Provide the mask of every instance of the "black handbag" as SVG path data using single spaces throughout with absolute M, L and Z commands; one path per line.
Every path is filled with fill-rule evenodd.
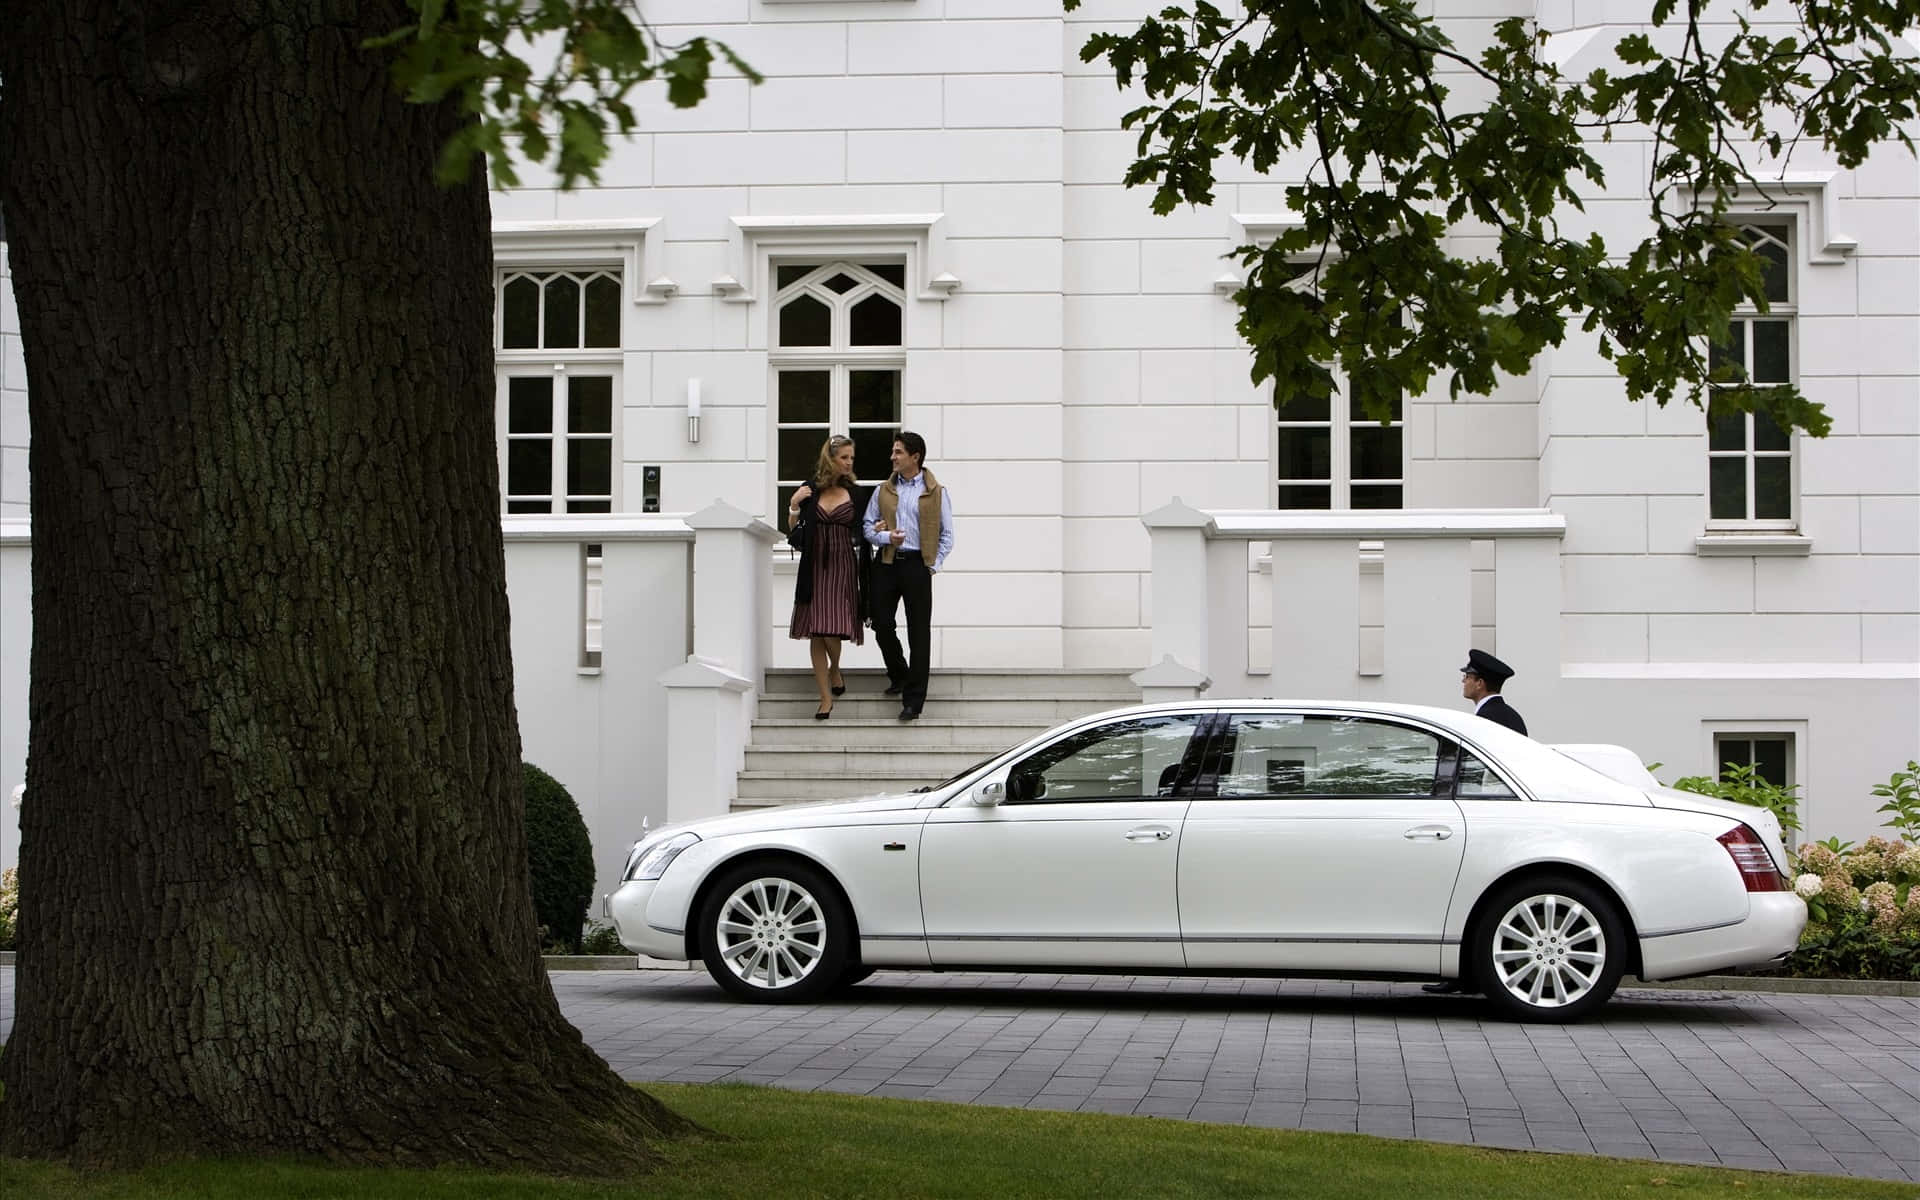
M 811 534 L 813 507 L 809 504 L 803 504 L 799 515 L 793 524 L 787 536 L 788 545 L 792 550 L 804 552 L 807 548 Z

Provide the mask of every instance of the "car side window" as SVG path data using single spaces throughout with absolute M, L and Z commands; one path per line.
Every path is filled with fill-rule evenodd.
M 1414 728 L 1358 717 L 1304 714 L 1236 714 L 1232 719 L 1216 789 L 1219 797 L 1330 796 L 1431 796 L 1441 764 L 1441 739 Z
M 1460 751 L 1460 757 L 1455 776 L 1455 796 L 1462 799 L 1519 799 L 1513 791 L 1498 774 L 1489 768 L 1485 763 L 1463 747 Z
M 1009 774 L 1010 803 L 1062 803 L 1148 799 L 1173 796 L 1182 763 L 1199 722 L 1197 715 L 1182 714 L 1129 719 L 1085 730 L 1047 746 L 1013 767 Z

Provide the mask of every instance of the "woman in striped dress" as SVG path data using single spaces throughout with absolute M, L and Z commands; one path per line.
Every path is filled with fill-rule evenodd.
M 835 435 L 823 445 L 812 481 L 797 489 L 788 510 L 789 529 L 799 531 L 800 556 L 789 636 L 810 641 L 810 661 L 821 701 L 815 719 L 829 718 L 835 698 L 846 691 L 839 664 L 843 642 L 863 645 L 864 595 L 862 587 L 870 549 L 861 535 L 861 518 L 866 502 L 853 478 L 855 450 L 851 438 Z

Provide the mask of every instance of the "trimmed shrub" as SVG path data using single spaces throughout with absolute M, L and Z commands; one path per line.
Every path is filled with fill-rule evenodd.
M 592 927 L 584 936 L 581 946 L 581 953 L 591 955 L 614 956 L 629 956 L 634 954 L 620 942 L 617 931 L 613 926 L 590 921 Z
M 1793 856 L 1794 889 L 1808 904 L 1809 921 L 1797 949 L 1784 964 L 1790 974 L 1804 976 L 1906 980 L 1920 979 L 1920 846 L 1873 836 L 1858 848 L 1843 844 L 1815 843 L 1803 844 Z
M 541 927 L 542 947 L 555 952 L 577 953 L 592 896 L 595 874 L 590 837 L 575 801 L 565 787 L 538 767 L 523 763 L 523 783 L 531 889 L 536 919 Z
M 14 950 L 19 898 L 17 869 L 10 868 L 0 874 L 0 950 Z

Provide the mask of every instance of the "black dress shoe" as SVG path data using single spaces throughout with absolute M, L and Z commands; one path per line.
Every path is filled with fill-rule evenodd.
M 921 709 L 912 707 L 903 707 L 899 715 L 899 720 L 903 722 L 917 720 L 921 714 Z
M 890 683 L 884 690 L 883 694 L 889 696 L 895 696 L 900 695 L 903 689 L 899 684 Z

